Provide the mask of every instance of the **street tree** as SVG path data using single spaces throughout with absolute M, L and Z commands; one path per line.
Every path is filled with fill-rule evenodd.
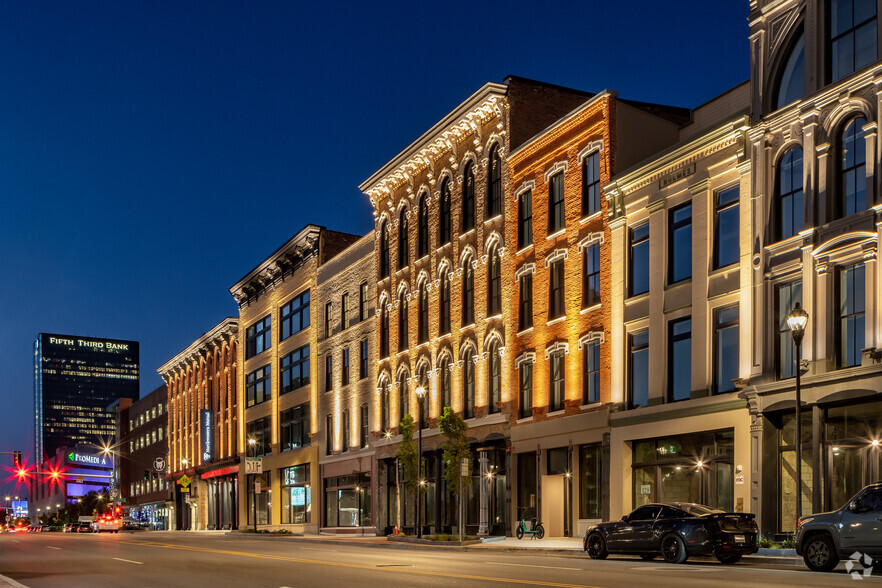
M 417 492 L 419 488 L 420 470 L 419 472 L 420 463 L 417 445 L 413 438 L 414 422 L 412 415 L 406 413 L 399 424 L 399 432 L 402 437 L 397 454 L 403 477 L 404 492 L 399 491 L 399 496 L 405 497 L 409 486 L 414 489 L 414 521 L 416 521 L 416 509 L 419 503 Z M 403 510 L 406 500 L 401 499 L 402 505 L 399 512 Z
M 445 407 L 439 419 L 439 430 L 445 440 L 442 446 L 445 475 L 447 487 L 458 498 L 460 536 L 462 539 L 462 499 L 464 492 L 464 479 L 470 479 L 471 474 L 470 451 L 470 446 L 467 434 L 469 428 L 461 416 L 449 407 Z M 467 464 L 463 473 L 461 463 Z

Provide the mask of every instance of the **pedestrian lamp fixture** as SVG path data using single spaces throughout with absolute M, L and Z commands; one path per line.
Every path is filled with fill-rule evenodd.
M 252 507 L 253 529 L 255 533 L 257 532 L 256 513 L 256 504 L 257 498 L 256 494 L 252 489 Z M 247 442 L 250 449 L 251 449 L 252 457 L 256 457 L 256 440 L 254 437 L 250 437 Z
M 798 301 L 787 317 L 787 324 L 796 347 L 796 385 L 795 394 L 796 406 L 795 410 L 796 428 L 795 434 L 796 440 L 796 513 L 797 524 L 802 515 L 802 496 L 801 425 L 801 378 L 800 374 L 801 362 L 801 344 L 808 321 L 809 316 Z
M 418 466 L 418 478 L 420 481 L 420 487 L 424 486 L 425 482 L 422 478 L 422 433 L 423 425 L 422 421 L 423 411 L 423 404 L 426 394 L 426 390 L 424 386 L 420 384 L 415 391 L 418 402 L 418 421 L 419 433 Z M 417 514 L 416 518 L 417 528 L 417 538 L 421 538 L 421 499 L 420 492 L 421 488 L 419 488 L 417 494 Z

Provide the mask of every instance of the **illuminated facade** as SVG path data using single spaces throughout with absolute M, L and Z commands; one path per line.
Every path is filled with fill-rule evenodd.
M 680 142 L 614 177 L 614 181 L 605 187 L 611 240 L 611 331 L 610 418 L 609 518 L 613 520 L 648 502 L 674 501 L 702 503 L 728 511 L 749 512 L 750 423 L 746 404 L 739 394 L 742 380 L 750 375 L 747 355 L 741 351 L 750 337 L 745 326 L 754 312 L 750 304 L 750 162 L 746 149 L 749 84 L 744 83 L 692 111 L 691 123 L 680 128 Z
M 320 514 L 321 533 L 354 533 L 375 535 L 377 531 L 374 515 L 376 511 L 376 464 L 370 431 L 376 384 L 375 298 L 374 235 L 372 231 L 318 269 L 318 284 L 314 300 L 322 315 L 316 322 L 318 327 L 316 363 L 319 368 L 318 417 L 317 426 L 321 449 L 319 459 L 322 489 L 319 503 L 314 505 L 314 511 Z M 290 508 L 298 508 L 293 495 Z
M 240 438 L 239 355 L 238 322 L 236 318 L 226 318 L 157 370 L 167 385 L 168 451 L 166 465 L 172 491 L 169 521 L 170 528 L 176 530 L 235 529 L 239 524 L 239 475 L 238 442 Z
M 246 486 L 239 499 L 239 524 L 266 528 L 286 528 L 298 532 L 318 532 L 321 517 L 313 506 L 321 504 L 317 489 L 321 487 L 318 457 L 321 445 L 318 438 L 319 364 L 317 357 L 320 309 L 314 309 L 319 268 L 358 240 L 359 236 L 336 232 L 314 225 L 309 224 L 229 289 L 239 306 L 239 324 L 242 330 L 238 352 L 238 411 L 237 452 L 240 458 L 239 478 Z M 261 457 L 262 474 L 245 474 L 245 457 Z M 256 482 L 260 482 L 260 491 L 256 493 Z
M 521 513 L 540 517 L 552 537 L 582 535 L 587 524 L 608 518 L 609 501 L 605 496 L 609 478 L 610 342 L 611 242 L 607 222 L 609 210 L 602 190 L 613 174 L 678 140 L 679 125 L 688 118 L 689 110 L 620 100 L 614 92 L 606 91 L 595 95 L 508 155 L 512 189 L 506 198 L 506 239 L 514 249 L 504 281 L 513 285 L 509 301 L 512 325 L 507 342 L 505 366 L 512 393 L 511 429 L 513 473 L 512 521 Z M 640 141 L 634 139 L 633 131 L 641 129 Z
M 877 171 L 880 161 L 878 122 L 880 113 L 879 9 L 876 2 L 760 1 L 750 3 L 751 106 L 754 123 L 749 132 L 749 155 L 752 162 L 750 264 L 750 290 L 741 298 L 753 311 L 743 315 L 751 333 L 743 348 L 744 394 L 750 408 L 753 444 L 764 449 L 752 465 L 751 510 L 760 514 L 760 529 L 767 534 L 792 532 L 795 525 L 795 350 L 783 320 L 797 301 L 810 314 L 802 346 L 802 514 L 839 508 L 865 484 L 880 479 L 880 450 L 871 443 L 882 435 L 882 365 L 879 351 L 882 346 L 882 275 L 877 266 L 882 219 L 882 192 Z
M 115 433 L 114 415 L 106 409 L 118 398 L 139 398 L 139 353 L 138 342 L 41 333 L 35 341 L 35 388 L 34 392 L 35 426 L 35 463 L 53 456 L 59 447 L 85 443 L 99 447 L 112 441 Z
M 377 308 L 377 377 L 372 434 L 376 437 L 378 490 L 376 525 L 389 533 L 399 521 L 404 528 L 415 528 L 413 498 L 399 499 L 396 482 L 397 429 L 403 414 L 418 416 L 417 386 L 428 389 L 424 408 L 423 455 L 428 473 L 426 498 L 421 506 L 426 529 L 449 530 L 456 524 L 456 503 L 444 486 L 437 419 L 446 405 L 465 417 L 475 452 L 466 519 L 469 530 L 504 534 L 511 524 L 504 511 L 510 490 L 508 441 L 513 397 L 509 371 L 503 369 L 511 319 L 511 284 L 502 278 L 510 273 L 510 245 L 505 238 L 504 202 L 510 189 L 507 153 L 590 97 L 582 92 L 512 77 L 504 84 L 488 83 L 359 186 L 374 206 L 376 236 L 375 255 Z M 486 485 L 488 519 L 480 522 L 478 503 L 481 482 Z

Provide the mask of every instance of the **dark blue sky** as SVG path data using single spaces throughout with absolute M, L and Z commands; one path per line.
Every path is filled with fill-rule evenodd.
M 140 340 L 143 395 L 162 383 L 155 369 L 237 308 L 227 288 L 308 222 L 361 234 L 372 228 L 371 206 L 356 186 L 484 83 L 513 74 L 590 91 L 617 89 L 621 97 L 684 106 L 698 105 L 748 78 L 747 0 L 657 2 L 449 2 L 445 4 L 337 2 L 106 2 L 6 2 L 0 6 L 0 298 L 5 313 L 0 336 L 0 451 L 19 449 L 32 453 L 33 341 L 39 331 Z

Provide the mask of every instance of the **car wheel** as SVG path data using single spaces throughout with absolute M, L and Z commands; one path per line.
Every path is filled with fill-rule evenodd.
M 518 540 L 522 539 L 524 535 L 524 531 L 522 526 L 519 525 L 516 530 L 516 536 Z
M 732 564 L 736 563 L 742 559 L 743 554 L 739 553 L 723 553 L 716 556 L 719 561 L 724 564 Z
M 832 541 L 828 535 L 824 534 L 819 534 L 812 537 L 805 543 L 804 560 L 805 564 L 813 571 L 819 571 L 828 572 L 833 570 L 839 562 L 839 558 Z
M 645 561 L 651 561 L 655 559 L 656 555 L 652 554 L 641 554 L 640 557 Z
M 672 563 L 679 564 L 685 562 L 688 556 L 686 551 L 684 542 L 680 536 L 671 532 L 662 539 L 661 547 L 662 555 L 668 563 Z
M 537 539 L 543 539 L 545 535 L 545 531 L 544 526 L 540 525 L 538 525 L 536 531 L 536 535 Z
M 598 533 L 596 532 L 591 534 L 586 538 L 585 545 L 585 549 L 590 557 L 593 559 L 605 559 L 609 554 L 606 547 L 604 538 Z

